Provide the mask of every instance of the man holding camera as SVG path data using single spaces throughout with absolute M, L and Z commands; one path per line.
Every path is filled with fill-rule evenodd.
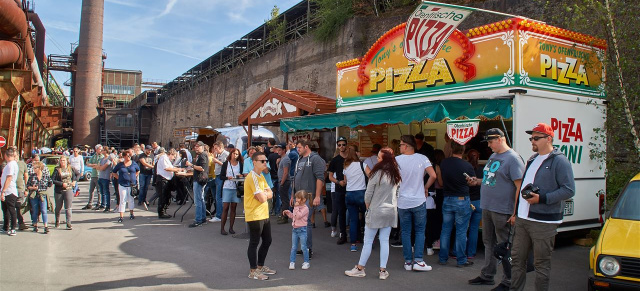
M 525 166 L 520 155 L 508 146 L 503 131 L 497 128 L 488 129 L 484 139 L 493 152 L 489 158 L 483 170 L 483 177 L 479 179 L 472 176 L 468 181 L 470 186 L 481 186 L 482 227 L 483 227 L 482 235 L 485 248 L 485 262 L 480 275 L 476 278 L 469 280 L 470 285 L 495 285 L 494 276 L 496 275 L 498 261 L 493 255 L 494 247 L 499 243 L 507 241 L 509 236 L 510 224 L 514 222 L 515 202 L 519 194 Z M 511 272 L 504 272 L 501 283 L 493 290 L 508 290 L 510 286 Z
M 535 285 L 536 290 L 549 290 L 551 258 L 558 227 L 563 218 L 564 200 L 574 197 L 575 191 L 574 177 L 570 162 L 560 151 L 553 147 L 554 130 L 550 126 L 544 123 L 539 123 L 530 131 L 526 131 L 531 137 L 532 150 L 536 153 L 527 162 L 522 182 L 521 194 L 517 203 L 517 216 L 515 220 L 515 233 L 512 251 L 512 275 L 511 290 L 523 290 L 526 279 L 526 265 L 529 249 L 533 247 L 536 276 Z

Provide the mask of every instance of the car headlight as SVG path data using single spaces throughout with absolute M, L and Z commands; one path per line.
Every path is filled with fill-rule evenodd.
M 609 276 L 614 276 L 618 274 L 620 270 L 620 265 L 616 258 L 614 257 L 609 256 L 605 256 L 600 259 L 600 260 L 598 264 L 600 270 L 604 275 Z

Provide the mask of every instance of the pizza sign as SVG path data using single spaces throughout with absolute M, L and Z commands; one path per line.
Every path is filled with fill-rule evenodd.
M 471 119 L 469 120 L 455 120 L 447 122 L 447 134 L 451 139 L 459 144 L 464 145 L 470 140 L 477 135 L 480 121 L 479 119 Z
M 422 3 L 410 16 L 406 24 L 404 40 L 404 54 L 406 58 L 417 63 L 426 60 L 430 60 L 434 59 L 451 34 L 455 31 L 457 27 L 473 10 L 458 6 L 441 5 L 429 3 Z

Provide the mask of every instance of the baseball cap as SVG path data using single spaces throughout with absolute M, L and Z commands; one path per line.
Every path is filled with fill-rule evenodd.
M 502 130 L 501 130 L 497 128 L 492 128 L 488 130 L 487 130 L 484 137 L 483 142 L 486 142 L 492 139 L 493 139 L 505 136 Z
M 554 137 L 554 132 L 551 126 L 547 124 L 543 123 L 538 123 L 532 130 L 526 131 L 524 131 L 528 134 L 533 134 L 531 133 L 536 132 L 544 134 L 549 136 Z
M 372 149 L 372 151 L 370 152 L 374 153 L 378 153 L 382 147 L 380 144 L 373 144 Z
M 347 142 L 347 139 L 345 137 L 342 136 L 338 137 L 338 138 L 336 142 L 337 143 L 342 141 Z
M 201 147 L 205 145 L 204 142 L 200 141 L 199 140 L 196 144 L 196 146 L 200 146 Z
M 147 150 L 152 150 L 153 149 L 151 145 L 146 145 L 145 148 Z
M 279 143 L 281 144 L 276 144 L 274 147 L 285 149 L 286 147 L 286 143 Z

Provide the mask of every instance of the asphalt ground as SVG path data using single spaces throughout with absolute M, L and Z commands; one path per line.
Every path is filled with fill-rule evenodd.
M 220 223 L 211 223 L 195 228 L 187 228 L 193 219 L 195 205 L 187 214 L 183 222 L 175 218 L 160 221 L 155 212 L 136 207 L 136 220 L 129 220 L 126 214 L 124 223 L 117 223 L 117 214 L 80 209 L 86 205 L 88 182 L 81 182 L 81 195 L 75 198 L 73 209 L 73 230 L 53 229 L 46 235 L 41 232 L 22 231 L 13 237 L 0 234 L 0 291 L 12 290 L 198 290 L 209 289 L 232 290 L 262 289 L 273 290 L 476 290 L 490 290 L 493 286 L 470 286 L 466 281 L 478 276 L 484 261 L 483 250 L 479 249 L 473 267 L 457 268 L 452 258 L 446 266 L 437 265 L 437 255 L 425 257 L 425 261 L 434 268 L 428 272 L 415 272 L 403 270 L 402 248 L 391 248 L 388 266 L 390 277 L 384 281 L 378 279 L 379 247 L 375 246 L 367 265 L 365 278 L 351 278 L 344 275 L 344 271 L 353 267 L 359 259 L 360 252 L 349 252 L 349 244 L 336 245 L 336 239 L 330 237 L 330 229 L 322 227 L 322 217 L 317 213 L 318 228 L 313 229 L 314 253 L 309 270 L 301 270 L 302 256 L 297 256 L 297 270 L 287 270 L 291 245 L 291 224 L 280 225 L 272 218 L 272 243 L 265 264 L 279 272 L 267 281 L 252 280 L 247 278 L 249 267 L 247 257 L 248 240 L 220 235 Z M 570 244 L 570 239 L 558 239 L 552 261 L 551 290 L 585 290 L 588 271 L 588 248 Z M 234 229 L 239 233 L 245 230 L 244 219 L 238 218 Z M 533 290 L 534 272 L 528 274 L 526 290 Z M 169 209 L 172 215 L 177 206 L 174 202 Z M 502 275 L 499 269 L 496 281 Z M 50 212 L 49 221 L 55 220 Z M 242 213 L 241 204 L 237 212 Z M 60 218 L 64 220 L 64 210 Z

